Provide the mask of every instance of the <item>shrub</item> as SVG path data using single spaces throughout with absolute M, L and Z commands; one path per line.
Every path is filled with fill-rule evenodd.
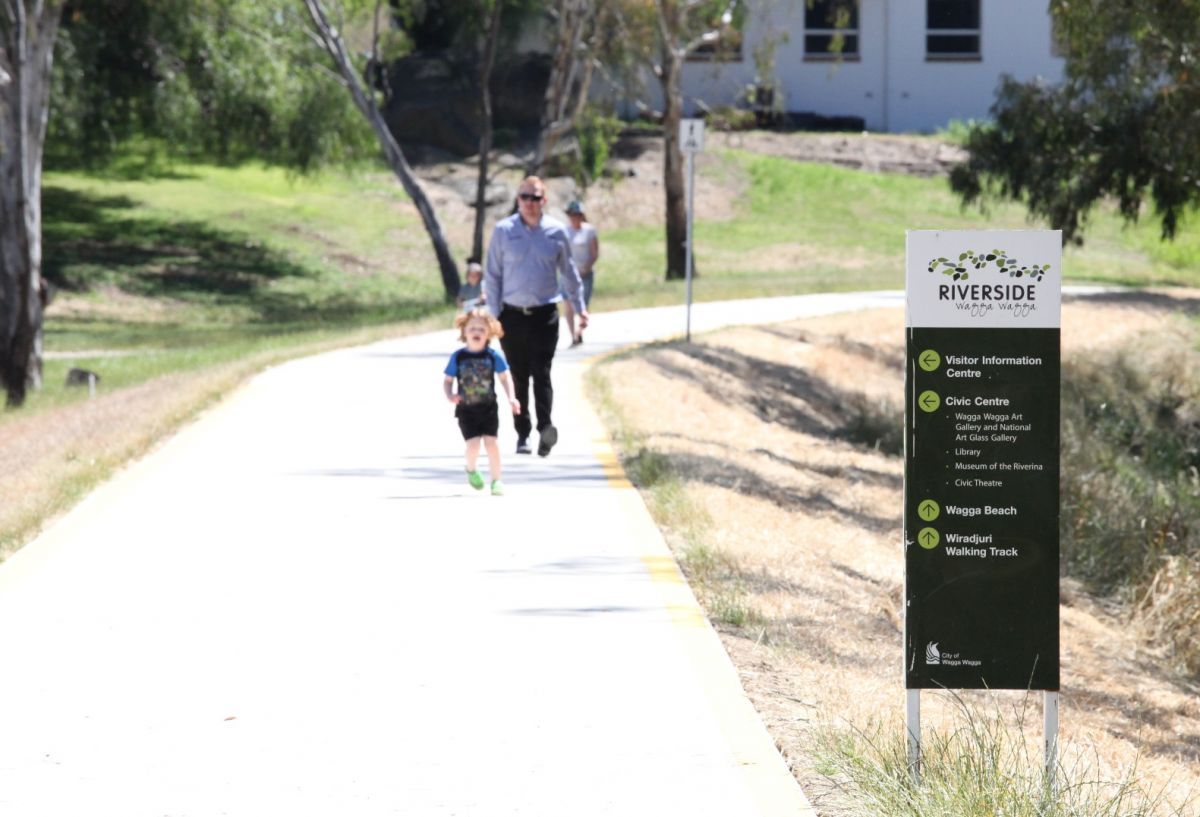
M 622 123 L 614 117 L 607 115 L 593 107 L 588 107 L 581 116 L 576 131 L 579 148 L 579 157 L 584 183 L 600 178 L 603 173 L 613 146 L 622 128 Z
M 742 131 L 754 129 L 756 125 L 756 118 L 753 111 L 740 109 L 732 106 L 715 106 L 709 113 L 707 120 L 708 124 L 715 130 L 726 131 Z

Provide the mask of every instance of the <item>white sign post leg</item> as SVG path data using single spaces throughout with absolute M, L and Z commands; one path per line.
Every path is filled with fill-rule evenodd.
M 1055 786 L 1058 740 L 1059 693 L 1054 691 L 1045 691 L 1043 701 L 1044 762 L 1046 786 L 1048 790 L 1053 790 Z
M 687 208 L 686 255 L 685 269 L 686 285 L 686 341 L 690 343 L 691 310 L 692 304 L 693 252 L 694 185 L 694 163 L 695 153 L 690 150 L 687 154 L 688 177 L 687 192 L 688 199 Z
M 907 747 L 907 757 L 909 769 L 914 785 L 920 785 L 920 736 L 921 732 L 920 713 L 920 689 L 908 689 L 907 694 L 906 717 Z

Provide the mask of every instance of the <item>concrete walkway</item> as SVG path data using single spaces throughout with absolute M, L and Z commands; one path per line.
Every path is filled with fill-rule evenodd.
M 508 496 L 496 498 L 470 490 L 463 479 L 460 436 L 440 391 L 441 369 L 457 342 L 447 331 L 302 359 L 270 370 L 89 498 L 0 568 L 0 813 L 6 817 L 132 817 L 440 815 L 587 817 L 591 815 L 803 815 L 812 813 L 747 700 L 718 639 L 701 614 L 636 492 L 628 486 L 580 389 L 584 355 L 683 331 L 683 310 L 675 308 L 597 315 L 584 347 L 560 352 L 555 369 L 560 444 L 548 459 L 514 456 L 511 423 L 501 420 Z M 700 305 L 692 331 L 902 302 L 898 292 Z

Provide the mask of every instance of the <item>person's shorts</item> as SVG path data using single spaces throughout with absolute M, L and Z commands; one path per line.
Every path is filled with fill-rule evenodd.
M 460 404 L 455 407 L 455 414 L 464 440 L 468 440 L 482 436 L 498 436 L 498 405 L 496 401 L 490 401 L 486 403 L 474 404 Z

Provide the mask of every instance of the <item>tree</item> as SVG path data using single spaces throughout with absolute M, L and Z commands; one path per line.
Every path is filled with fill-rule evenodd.
M 229 162 L 255 158 L 305 171 L 323 165 L 373 155 L 375 138 L 342 88 L 326 71 L 313 70 L 313 54 L 305 26 L 297 24 L 295 0 L 66 0 L 56 52 L 52 118 L 48 135 L 48 164 L 99 164 L 132 143 L 139 150 L 149 139 L 173 154 Z
M 499 37 L 504 0 L 492 0 L 492 7 L 484 47 L 484 52 L 480 69 L 480 88 L 482 112 L 482 127 L 480 139 L 479 162 L 475 209 L 475 217 L 471 257 L 477 260 L 483 260 L 483 234 L 486 215 L 486 191 L 488 180 L 488 166 L 493 137 L 492 106 L 490 84 Z
M 1060 84 L 1003 82 L 992 110 L 994 122 L 972 128 L 967 138 L 970 159 L 951 173 L 951 186 L 968 205 L 1002 197 L 1023 201 L 1032 215 L 1044 217 L 1068 239 L 1079 244 L 1091 208 L 1108 197 L 1114 197 L 1125 220 L 1135 221 L 1148 197 L 1160 218 L 1163 239 L 1174 237 L 1181 217 L 1200 201 L 1200 72 L 1196 64 L 1200 30 L 1200 4 L 1193 0 L 1052 0 L 1050 6 L 1059 40 L 1066 50 L 1065 80 Z
M 588 100 L 597 54 L 605 47 L 604 26 L 611 4 L 610 0 L 555 0 L 552 16 L 556 23 L 550 71 L 540 119 L 538 139 L 527 169 L 529 175 L 541 173 L 556 144 L 574 128 Z
M 457 266 L 451 254 L 432 205 L 412 171 L 402 151 L 385 122 L 375 99 L 373 90 L 369 93 L 364 90 L 339 32 L 331 23 L 321 0 L 303 0 L 312 20 L 315 38 L 330 56 L 342 82 L 352 97 L 357 108 L 374 130 L 387 161 L 417 209 L 435 251 L 447 300 L 454 300 L 461 283 Z M 375 51 L 374 46 L 367 76 L 374 76 Z M 381 2 L 377 0 L 375 12 L 378 17 Z
M 687 56 L 706 44 L 716 44 L 720 39 L 722 31 L 731 31 L 740 25 L 745 9 L 740 0 L 655 0 L 656 50 L 652 54 L 651 69 L 660 82 L 663 97 L 664 187 L 666 198 L 666 276 L 667 280 L 684 278 L 686 273 L 686 193 L 683 175 L 683 158 L 679 143 L 679 124 L 683 114 L 682 69 Z
M 48 118 L 53 51 L 62 5 L 61 0 L 1 0 L 0 5 L 0 374 L 8 406 L 20 406 L 25 400 L 27 389 L 41 386 L 41 342 L 45 288 L 41 275 L 41 185 L 43 152 Z

